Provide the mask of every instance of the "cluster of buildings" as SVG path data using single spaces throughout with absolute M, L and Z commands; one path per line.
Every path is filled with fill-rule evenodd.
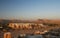
M 12 27 L 14 29 L 24 29 L 22 28 L 29 29 L 33 29 L 31 28 L 37 27 L 37 28 L 41 26 L 44 27 L 44 25 L 39 23 L 9 23 L 9 27 Z

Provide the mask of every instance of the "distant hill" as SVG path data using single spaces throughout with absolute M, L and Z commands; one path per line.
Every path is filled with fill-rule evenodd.
M 22 23 L 20 22 L 29 23 L 27 22 L 33 23 L 31 22 L 38 23 L 47 23 L 56 24 L 60 24 L 60 20 L 54 20 L 44 19 L 32 20 L 34 21 L 28 20 L 10 20 L 4 19 L 0 19 L 0 23 L 5 23 L 3 22 L 8 23 Z

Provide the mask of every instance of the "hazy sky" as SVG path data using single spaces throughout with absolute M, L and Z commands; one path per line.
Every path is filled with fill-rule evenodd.
M 10 19 L 14 18 L 19 19 L 34 19 L 43 18 L 54 19 L 58 18 L 56 19 L 60 19 L 60 0 L 0 0 L 0 18 Z

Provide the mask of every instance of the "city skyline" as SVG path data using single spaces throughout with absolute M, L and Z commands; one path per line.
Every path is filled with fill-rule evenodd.
M 43 18 L 48 19 L 60 19 L 60 0 L 0 0 L 0 18 L 7 19 L 15 19 L 13 18 L 18 19 L 40 19 L 38 18 L 45 19 Z

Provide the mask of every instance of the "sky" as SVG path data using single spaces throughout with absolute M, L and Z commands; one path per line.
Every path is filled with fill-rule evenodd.
M 6 19 L 41 19 L 39 18 L 44 19 L 60 19 L 60 0 L 0 0 L 0 20 L 1 18 Z

